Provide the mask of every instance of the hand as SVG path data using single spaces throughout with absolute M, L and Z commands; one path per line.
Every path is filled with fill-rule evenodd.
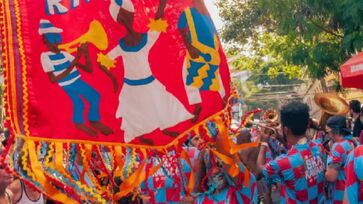
M 151 198 L 150 196 L 144 195 L 139 195 L 139 198 L 143 201 L 141 202 L 146 204 L 149 203 L 149 202 Z
M 266 134 L 267 130 L 266 132 L 265 128 L 262 128 L 259 132 L 260 137 L 260 141 L 263 142 L 268 142 L 270 137 L 270 135 Z
M 88 50 L 88 44 L 90 43 L 86 42 L 84 43 L 82 43 L 78 48 L 78 53 L 86 53 Z
M 188 52 L 192 59 L 195 59 L 199 57 L 201 52 L 201 51 L 192 45 L 191 45 L 187 47 Z
M 186 196 L 182 198 L 182 203 L 186 204 L 193 203 L 194 203 L 195 199 L 194 197 L 190 196 Z

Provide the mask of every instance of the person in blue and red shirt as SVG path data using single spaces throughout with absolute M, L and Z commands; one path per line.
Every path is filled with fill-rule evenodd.
M 265 157 L 268 144 L 269 136 L 265 134 L 261 133 L 261 144 L 257 164 L 258 173 L 257 178 L 263 177 L 267 182 L 273 180 L 281 182 L 281 203 L 325 203 L 324 180 L 324 174 L 325 168 L 324 161 L 325 153 L 324 149 L 321 145 L 308 140 L 305 134 L 308 126 L 309 118 L 309 107 L 303 103 L 294 101 L 289 103 L 282 107 L 281 112 L 281 125 L 283 136 L 287 142 L 291 145 L 291 147 L 286 154 L 280 156 L 266 164 L 265 163 Z
M 254 176 L 237 158 L 235 165 L 239 165 L 239 172 L 235 177 L 229 176 L 228 170 L 230 166 L 224 163 L 213 153 L 212 149 L 231 158 L 233 157 L 223 150 L 218 144 L 222 144 L 220 135 L 217 136 L 216 142 L 216 146 L 210 146 L 206 145 L 206 141 L 201 136 L 197 135 L 191 139 L 191 144 L 201 150 L 196 161 L 196 178 L 192 196 L 188 196 L 188 198 L 184 199 L 182 203 L 205 204 L 222 204 L 226 203 L 233 204 L 242 203 L 257 204 L 257 184 Z M 249 180 L 248 184 L 244 182 L 246 178 Z
M 344 189 L 346 178 L 344 170 L 346 159 L 348 155 L 358 144 L 353 138 L 349 129 L 347 129 L 347 122 L 345 116 L 333 116 L 328 119 L 327 124 L 326 130 L 329 136 L 334 142 L 327 160 L 327 170 L 325 174 L 325 177 L 328 182 L 328 203 L 332 203 L 337 204 L 343 202 L 344 194 Z
M 345 167 L 346 178 L 345 187 L 345 198 L 343 203 L 358 204 L 363 204 L 363 173 L 362 169 L 363 165 L 363 145 L 361 145 L 353 150 L 348 156 Z

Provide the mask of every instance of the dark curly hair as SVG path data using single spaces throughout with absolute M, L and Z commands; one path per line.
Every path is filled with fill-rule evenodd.
M 294 135 L 301 135 L 305 134 L 306 131 L 309 123 L 309 107 L 304 103 L 298 101 L 294 101 L 284 105 L 281 109 L 281 123 L 283 127 L 287 127 L 291 130 Z
M 356 100 L 351 100 L 349 103 L 349 108 L 355 113 L 360 113 L 361 108 L 361 104 L 360 101 Z

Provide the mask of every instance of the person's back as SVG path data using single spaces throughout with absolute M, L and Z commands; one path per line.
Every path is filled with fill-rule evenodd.
M 269 175 L 272 180 L 276 175 L 276 171 L 281 182 L 281 191 L 282 203 L 324 203 L 324 163 L 323 158 L 325 153 L 321 145 L 319 145 L 311 141 L 304 140 L 292 147 L 287 154 L 279 157 L 275 160 L 269 163 L 265 168 L 264 174 Z
M 326 181 L 327 179 L 329 189 L 328 194 L 328 203 L 340 203 L 343 201 L 344 193 L 344 185 L 346 178 L 344 170 L 346 159 L 348 155 L 358 144 L 351 135 L 351 131 L 347 127 L 347 119 L 343 116 L 333 116 L 328 119 L 326 127 L 327 132 L 329 137 L 334 143 L 328 156 L 327 161 L 327 169 L 325 175 Z
M 350 137 L 348 137 L 344 140 L 343 141 L 334 143 L 330 154 L 328 157 L 327 164 L 328 166 L 332 165 L 332 166 L 336 165 L 335 169 L 337 169 L 339 173 L 338 172 L 337 180 L 334 182 L 328 182 L 329 186 L 329 199 L 331 203 L 338 202 L 342 202 L 342 201 L 344 194 L 344 188 L 346 179 L 345 170 L 345 163 L 348 155 L 354 148 L 357 145 L 353 140 L 351 135 Z
M 363 146 L 361 145 L 353 150 L 349 155 L 346 161 L 345 170 L 346 175 L 345 190 L 345 201 L 347 201 L 350 203 L 359 204 L 363 204 L 363 173 L 362 169 L 363 165 Z
M 264 164 L 266 150 L 268 147 L 269 136 L 265 134 L 261 134 L 261 145 L 257 163 L 258 173 L 258 177 L 262 177 L 268 182 L 272 180 L 279 181 L 281 184 L 281 203 L 325 203 L 324 177 L 325 167 L 324 163 L 325 153 L 323 146 L 307 139 L 305 134 L 308 126 L 309 118 L 309 108 L 306 104 L 299 102 L 290 102 L 281 108 L 281 124 L 283 137 L 291 147 L 287 152 L 286 155 L 282 155 L 266 164 Z

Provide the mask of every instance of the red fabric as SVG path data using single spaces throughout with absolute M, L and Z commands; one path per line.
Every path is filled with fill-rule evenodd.
M 45 138 L 66 139 L 124 143 L 123 137 L 124 133 L 121 128 L 122 118 L 115 119 L 115 112 L 119 103 L 118 98 L 123 82 L 124 71 L 122 63 L 122 57 L 117 58 L 117 63 L 115 68 L 110 71 L 116 76 L 120 86 L 118 91 L 114 94 L 111 80 L 98 67 L 97 54 L 101 52 L 106 54 L 117 45 L 120 39 L 126 35 L 126 29 L 111 18 L 109 11 L 110 1 L 81 1 L 75 8 L 71 8 L 72 0 L 57 1 L 69 10 L 65 14 L 46 15 L 46 1 L 21 0 L 19 5 L 22 18 L 20 20 L 23 41 L 27 73 L 26 77 L 29 100 L 28 104 L 30 136 Z M 63 43 L 71 42 L 84 34 L 88 30 L 91 20 L 97 20 L 103 25 L 108 37 L 108 48 L 102 52 L 90 43 L 89 48 L 93 69 L 93 73 L 87 73 L 81 70 L 81 78 L 101 94 L 100 109 L 101 121 L 115 132 L 107 136 L 100 134 L 96 137 L 92 137 L 77 129 L 72 122 L 72 102 L 65 92 L 57 83 L 51 83 L 47 74 L 43 71 L 40 57 L 41 53 L 47 50 L 38 31 L 40 19 L 49 20 L 55 27 L 63 29 L 62 36 Z M 195 105 L 189 105 L 182 77 L 182 66 L 187 52 L 177 26 L 179 17 L 185 8 L 190 5 L 192 1 L 168 0 L 164 18 L 169 25 L 166 33 L 162 33 L 150 51 L 149 60 L 153 75 L 158 80 L 166 87 L 167 91 L 180 101 L 189 113 L 194 113 Z M 224 104 L 218 92 L 212 91 L 200 91 L 202 99 L 200 116 L 197 122 L 192 123 L 189 119 L 167 129 L 173 132 L 182 133 L 204 119 L 223 109 Z M 146 32 L 148 28 L 149 18 L 154 18 L 159 2 L 158 0 L 132 0 L 135 10 L 134 29 L 139 32 Z M 227 98 L 229 95 L 229 87 L 230 81 L 228 67 L 222 49 L 218 49 L 221 59 L 220 72 Z M 171 142 L 174 138 L 163 134 L 158 128 L 153 131 L 145 134 L 145 138 L 153 141 L 155 145 L 165 145 Z M 87 119 L 89 105 L 84 101 L 86 105 L 84 114 Z M 130 143 L 138 144 L 140 140 L 136 139 Z M 25 88 L 18 85 L 17 89 L 20 91 Z M 23 119 L 15 122 L 22 123 Z M 21 104 L 22 100 L 17 102 Z M 136 111 L 138 107 L 134 107 Z
M 341 66 L 341 72 L 340 70 L 341 84 L 342 86 L 348 88 L 358 88 L 362 89 L 363 87 L 363 82 L 362 84 L 363 76 L 363 52 L 361 52 L 354 56 L 346 62 Z

